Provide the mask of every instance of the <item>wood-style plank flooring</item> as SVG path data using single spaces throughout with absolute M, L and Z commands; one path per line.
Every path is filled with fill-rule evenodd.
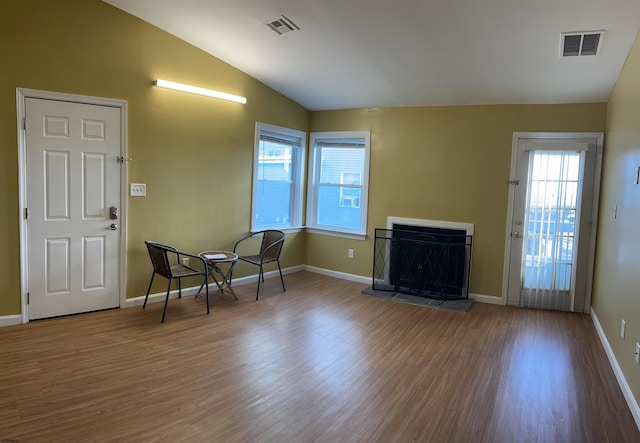
M 239 302 L 225 295 L 218 299 L 207 317 L 204 303 L 191 297 L 169 301 L 166 323 L 161 325 L 162 304 L 43 320 L 0 329 L 0 440 L 23 442 L 406 442 L 640 442 L 640 434 L 619 388 L 588 315 L 531 310 L 476 303 L 469 314 L 400 303 L 360 294 L 365 285 L 304 272 L 284 276 L 288 291 L 282 294 L 278 278 L 266 281 L 259 301 L 254 300 L 255 285 L 236 286 Z

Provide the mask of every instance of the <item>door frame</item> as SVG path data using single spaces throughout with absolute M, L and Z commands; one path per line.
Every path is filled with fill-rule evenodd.
M 595 251 L 602 168 L 604 132 L 514 132 L 512 142 L 511 164 L 507 185 L 509 186 L 505 236 L 505 244 L 503 270 L 502 302 L 505 306 L 508 302 L 509 271 L 511 259 L 511 250 L 514 200 L 515 196 L 515 186 L 509 182 L 514 178 L 517 170 L 517 159 L 519 143 L 524 140 L 538 140 L 543 141 L 551 139 L 572 141 L 577 140 L 597 145 L 596 154 L 596 168 L 594 182 L 595 195 L 593 195 L 593 203 L 591 217 L 592 228 L 590 233 L 586 282 L 584 312 L 589 314 L 592 291 L 595 257 Z
M 26 115 L 25 99 L 30 98 L 59 101 L 90 105 L 107 106 L 120 109 L 120 155 L 123 159 L 127 159 L 127 101 L 115 99 L 21 88 L 16 88 L 17 123 L 18 145 L 19 210 L 20 268 L 21 314 L 23 324 L 29 322 L 28 301 L 29 281 L 28 228 L 25 210 L 27 203 L 26 133 L 24 126 Z M 124 307 L 126 299 L 126 271 L 127 205 L 127 179 L 128 175 L 127 162 L 123 160 L 120 172 L 120 227 L 119 231 L 120 239 L 119 245 L 120 251 L 119 262 L 119 306 Z

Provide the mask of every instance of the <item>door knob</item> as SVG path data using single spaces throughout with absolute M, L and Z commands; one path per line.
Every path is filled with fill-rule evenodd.
M 109 227 L 108 229 L 113 231 L 117 230 L 118 226 L 117 224 L 113 223 L 112 223 Z
M 522 238 L 522 234 L 520 232 L 516 231 L 514 231 L 512 235 L 516 238 Z

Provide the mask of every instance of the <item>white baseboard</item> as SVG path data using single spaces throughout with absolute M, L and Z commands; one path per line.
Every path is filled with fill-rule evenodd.
M 371 277 L 352 274 L 306 265 L 291 266 L 282 270 L 283 275 L 304 271 L 315 273 L 345 280 L 368 284 L 372 283 Z M 502 298 L 478 294 L 470 294 L 469 296 L 479 302 L 494 304 L 504 304 Z M 10 315 L 8 316 L 0 316 L 0 327 L 22 324 L 22 315 Z M 141 295 L 126 299 L 122 308 L 126 308 L 138 306 L 142 306 L 146 295 Z M 257 274 L 247 276 L 233 279 L 233 285 L 240 285 L 254 282 L 257 278 Z M 164 302 L 166 293 L 162 292 L 149 295 L 148 303 Z M 199 285 L 182 289 L 183 296 L 194 296 L 199 289 Z M 277 269 L 264 274 L 265 279 L 275 278 L 279 276 Z M 178 291 L 174 290 L 170 292 L 170 299 L 178 298 Z
M 363 276 L 325 269 L 307 265 L 304 265 L 304 270 L 315 273 L 328 276 L 345 280 L 368 284 L 372 284 L 372 278 Z
M 298 266 L 289 267 L 282 270 L 283 275 L 304 271 L 315 273 L 345 280 L 368 284 L 372 283 L 371 277 L 364 276 L 337 271 L 306 265 L 296 265 Z M 469 294 L 469 297 L 474 299 L 479 302 L 494 304 L 504 304 L 502 298 L 478 294 Z M 22 315 L 10 315 L 8 316 L 0 317 L 0 327 L 22 324 Z M 142 306 L 146 295 L 141 295 L 125 299 L 123 308 L 138 306 Z M 247 276 L 233 279 L 233 285 L 239 285 L 246 284 L 254 282 L 257 278 L 257 274 Z M 148 303 L 164 302 L 166 293 L 162 292 L 149 295 Z M 196 294 L 199 289 L 199 285 L 182 289 L 183 296 L 192 296 Z M 264 273 L 264 278 L 268 279 L 280 276 L 277 269 Z M 178 297 L 178 291 L 174 290 L 170 292 L 170 299 L 174 299 Z
M 299 272 L 305 270 L 306 265 L 299 265 L 295 266 L 283 269 L 282 272 L 284 275 Z M 278 274 L 277 271 L 271 271 L 265 274 L 265 278 L 267 278 L 267 275 L 271 275 L 270 279 L 271 278 L 279 275 Z M 257 274 L 250 277 L 251 278 L 257 278 Z
M 305 265 L 304 269 L 311 272 L 351 281 L 372 285 L 372 278 L 358 275 L 345 273 L 307 265 Z M 504 304 L 503 299 L 500 297 L 489 296 L 480 294 L 469 294 L 469 297 L 474 299 L 479 302 L 502 305 Z
M 146 295 L 144 295 L 128 298 L 125 301 L 125 305 L 120 307 L 126 308 L 138 306 L 143 306 Z M 151 303 L 164 302 L 166 296 L 166 292 L 158 293 L 150 294 L 147 303 Z M 182 288 L 182 296 L 185 297 L 192 296 L 196 294 L 199 288 L 199 286 L 196 287 Z M 172 290 L 169 295 L 169 299 L 178 299 L 178 290 Z
M 478 302 L 490 304 L 503 305 L 505 304 L 503 298 L 501 297 L 491 296 L 487 295 L 470 293 L 468 298 L 471 298 Z
M 640 430 L 640 408 L 637 401 L 634 396 L 611 347 L 607 338 L 602 328 L 595 311 L 591 309 L 590 314 L 598 335 L 606 353 L 619 385 L 625 398 L 639 430 Z
M 258 274 L 257 274 L 247 276 L 238 278 L 233 278 L 232 285 L 234 286 L 257 282 Z M 138 296 L 125 299 L 125 308 L 143 305 L 146 294 Z M 148 303 L 164 302 L 166 296 L 166 292 L 149 294 Z M 200 285 L 182 289 L 182 293 L 183 297 L 190 296 L 195 296 L 199 289 Z M 296 266 L 282 269 L 283 275 L 286 275 L 304 270 L 304 264 Z M 279 272 L 276 270 L 264 272 L 264 280 L 279 277 Z M 178 298 L 178 290 L 171 290 L 169 298 L 174 299 Z M 210 290 L 216 290 L 215 284 L 210 282 L 209 286 Z
M 22 324 L 23 323 L 22 319 L 22 315 L 9 315 L 5 316 L 0 316 L 0 327 L 10 326 Z

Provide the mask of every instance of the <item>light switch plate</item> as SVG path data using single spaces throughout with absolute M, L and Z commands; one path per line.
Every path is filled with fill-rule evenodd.
M 130 186 L 130 196 L 135 197 L 142 197 L 146 196 L 146 184 L 138 183 L 131 183 Z

